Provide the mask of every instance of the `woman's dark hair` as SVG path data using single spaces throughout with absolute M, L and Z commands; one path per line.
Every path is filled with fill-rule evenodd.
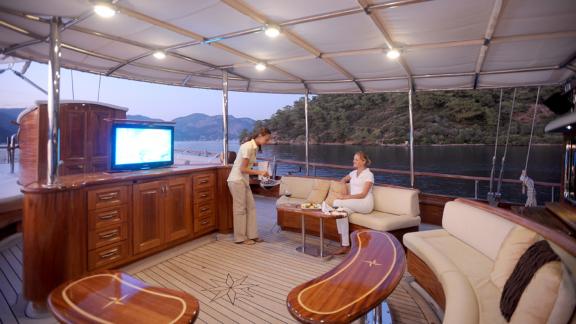
M 249 139 L 250 140 L 256 139 L 257 137 L 262 136 L 271 135 L 271 131 L 268 128 L 264 127 L 260 127 L 256 129 L 255 130 L 252 135 Z M 261 145 L 258 145 L 258 152 L 262 152 L 262 150 Z
M 370 166 L 371 162 L 372 162 L 366 153 L 362 151 L 359 151 L 354 154 L 357 155 L 361 158 L 359 159 L 361 159 L 365 161 L 365 163 L 366 167 Z

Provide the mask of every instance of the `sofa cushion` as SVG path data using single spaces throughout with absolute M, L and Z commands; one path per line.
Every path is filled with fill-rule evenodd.
M 372 192 L 374 197 L 374 209 L 381 212 L 393 214 L 411 216 L 415 217 L 420 215 L 419 209 L 418 190 L 410 189 L 398 188 L 383 186 L 373 186 Z
M 281 182 L 279 190 L 280 194 L 284 194 L 287 190 L 291 193 L 291 197 L 296 198 L 306 199 L 311 191 L 315 179 L 303 177 L 283 176 Z
M 330 182 L 325 180 L 315 179 L 313 183 L 313 186 L 311 191 L 307 197 L 306 201 L 310 203 L 318 203 L 318 204 L 323 202 L 327 196 L 328 192 L 330 188 L 331 184 Z
M 368 214 L 352 213 L 349 217 L 349 221 L 354 224 L 375 230 L 382 231 L 390 231 L 405 228 L 417 226 L 420 224 L 420 216 L 415 217 L 404 215 L 397 215 L 385 213 L 377 211 L 374 211 Z
M 345 195 L 347 192 L 347 186 L 345 183 L 336 181 L 331 181 L 329 191 L 325 201 L 328 205 L 333 206 L 334 200 L 337 199 L 338 195 Z
M 540 238 L 538 234 L 522 226 L 516 226 L 506 237 L 499 251 L 494 264 L 494 268 L 490 276 L 493 283 L 501 290 L 503 289 L 506 282 L 512 273 L 518 261 L 528 248 Z
M 523 293 L 511 318 L 510 323 L 521 324 L 544 323 L 568 323 L 576 305 L 576 294 L 574 284 L 569 277 L 565 267 L 558 261 L 554 261 L 546 264 L 537 271 Z
M 460 240 L 481 252 L 493 260 L 495 260 L 502 244 L 509 232 L 517 225 L 489 212 L 477 208 L 458 201 L 453 201 L 445 204 L 442 221 L 443 228 Z
M 277 207 L 283 204 L 301 204 L 305 202 L 305 199 L 301 198 L 296 198 L 290 197 L 282 196 L 276 200 L 276 205 Z

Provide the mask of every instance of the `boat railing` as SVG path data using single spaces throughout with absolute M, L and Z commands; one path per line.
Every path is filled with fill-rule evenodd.
M 16 139 L 17 138 L 16 133 L 12 135 L 7 137 L 5 144 L 0 144 L 0 152 L 4 152 L 4 154 L 0 154 L 0 163 L 5 163 L 9 164 L 10 173 L 14 173 L 16 159 L 17 157 L 16 153 L 16 149 L 20 149 Z
M 427 177 L 440 179 L 461 180 L 470 181 L 474 183 L 474 199 L 480 199 L 479 188 L 481 182 L 489 182 L 491 178 L 482 176 L 474 176 L 429 172 L 415 171 L 414 173 L 415 177 Z M 351 170 L 350 166 L 346 166 L 336 164 L 309 162 L 310 171 L 310 175 L 316 176 L 316 170 L 320 168 L 342 170 Z M 370 170 L 375 173 L 396 175 L 410 177 L 410 170 L 403 170 L 371 167 Z M 560 188 L 560 183 L 541 181 L 535 181 L 534 185 L 550 189 L 551 196 L 550 201 L 554 201 L 556 193 Z M 259 160 L 272 162 L 274 161 L 278 164 L 296 165 L 305 168 L 306 162 L 302 161 L 281 159 L 259 158 Z M 504 183 L 516 184 L 521 185 L 521 181 L 517 179 L 511 179 L 505 178 L 501 180 Z

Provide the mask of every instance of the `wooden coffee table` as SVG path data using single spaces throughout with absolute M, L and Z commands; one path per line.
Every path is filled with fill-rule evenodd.
M 402 278 L 406 267 L 406 260 L 403 247 L 397 239 L 390 233 L 371 230 L 359 230 L 352 233 L 352 248 L 343 261 L 336 267 L 324 274 L 298 286 L 290 291 L 287 297 L 287 307 L 293 317 L 303 323 L 348 323 L 362 317 L 365 323 L 391 323 L 392 319 L 385 300 L 394 290 Z
M 165 288 L 151 286 L 124 273 L 105 271 L 103 272 L 95 273 L 71 282 L 64 283 L 51 292 L 48 301 L 48 305 L 51 312 L 60 322 L 69 323 L 190 323 L 195 321 L 199 312 L 199 304 L 197 299 L 186 293 Z
M 277 209 L 288 212 L 300 215 L 301 219 L 301 239 L 302 245 L 296 248 L 297 250 L 306 254 L 321 258 L 325 258 L 324 247 L 324 219 L 337 219 L 342 218 L 347 216 L 339 215 L 328 215 L 324 214 L 321 210 L 313 209 L 302 209 L 299 204 L 282 204 L 277 207 Z M 305 217 L 313 217 L 318 218 L 320 223 L 319 227 L 320 244 L 319 248 L 315 246 L 310 245 L 306 246 Z

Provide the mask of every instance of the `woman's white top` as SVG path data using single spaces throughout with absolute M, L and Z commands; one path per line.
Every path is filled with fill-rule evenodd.
M 372 172 L 368 168 L 364 170 L 358 175 L 357 169 L 349 173 L 350 179 L 350 194 L 352 195 L 361 194 L 364 189 L 365 183 L 368 182 L 374 183 L 374 176 Z M 367 197 L 371 197 L 372 189 L 371 187 Z
M 256 161 L 256 154 L 258 149 L 258 145 L 256 143 L 253 139 L 245 143 L 240 146 L 239 151 L 235 160 L 227 181 L 229 182 L 238 181 L 244 181 L 249 186 L 249 175 L 241 172 L 241 167 L 243 159 L 248 159 L 249 161 L 248 168 L 251 168 Z

